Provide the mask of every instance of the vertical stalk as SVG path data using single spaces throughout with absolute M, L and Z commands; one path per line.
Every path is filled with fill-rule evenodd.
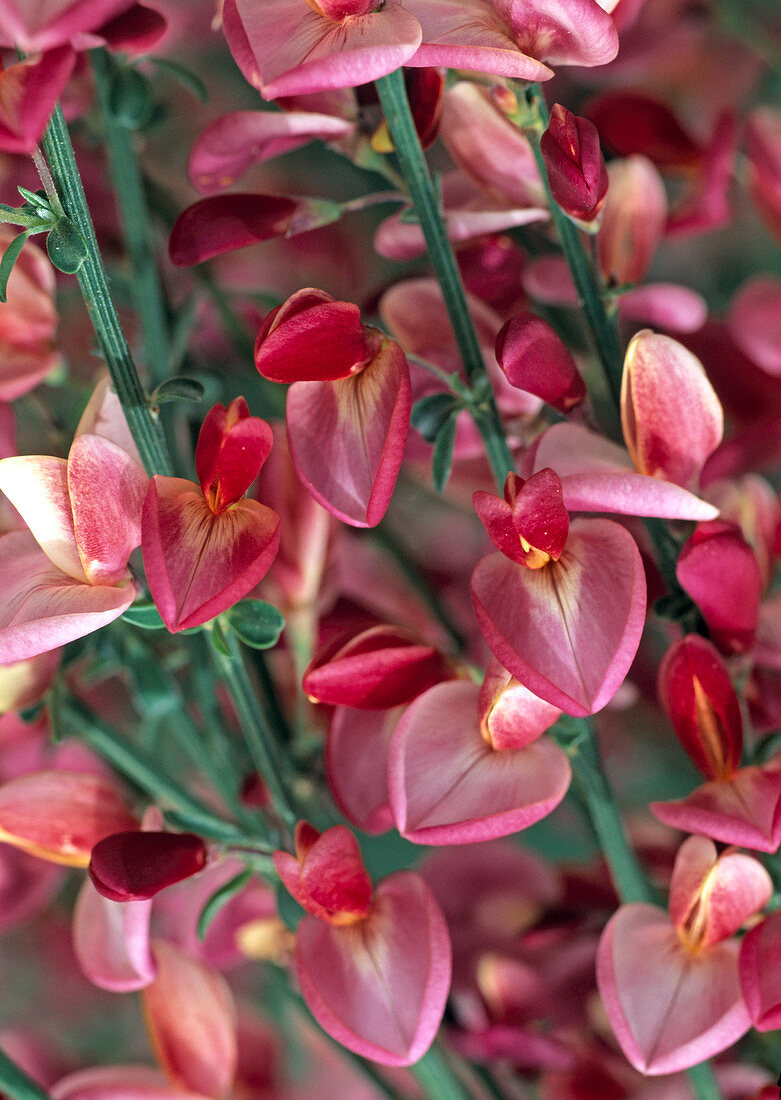
M 65 120 L 61 108 L 58 104 L 47 129 L 42 144 L 64 211 L 73 222 L 83 238 L 87 253 L 77 277 L 97 339 L 146 471 L 151 476 L 156 473 L 171 474 L 171 465 L 160 427 L 152 414 L 109 291 L 108 283 Z
M 90 50 L 90 59 L 98 100 L 101 107 L 113 186 L 118 200 L 123 232 L 133 273 L 132 292 L 137 313 L 142 320 L 144 349 L 147 368 L 156 381 L 163 381 L 169 374 L 170 350 L 164 297 L 151 232 L 151 220 L 137 158 L 133 146 L 133 133 L 117 120 L 111 108 L 110 97 L 111 62 L 105 49 Z
M 390 133 L 425 239 L 429 255 L 440 285 L 469 384 L 472 388 L 486 376 L 482 355 L 467 304 L 465 291 L 439 206 L 438 198 L 414 124 L 404 84 L 403 71 L 399 69 L 375 82 Z M 500 491 L 507 473 L 514 468 L 494 399 L 490 391 L 484 402 L 469 408 L 485 444 L 487 455 Z

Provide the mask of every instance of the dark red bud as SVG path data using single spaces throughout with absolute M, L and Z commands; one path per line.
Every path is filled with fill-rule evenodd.
M 144 831 L 115 833 L 103 839 L 93 847 L 89 868 L 89 874 L 98 892 L 111 900 L 123 902 L 148 899 L 167 887 L 199 872 L 205 866 L 207 855 L 206 845 L 202 838 L 193 834 Z
M 553 198 L 567 214 L 582 221 L 589 222 L 596 218 L 607 193 L 608 183 L 607 169 L 601 152 L 598 132 L 592 121 L 576 116 L 562 105 L 557 104 L 552 108 L 549 126 L 540 139 L 540 147 L 545 163 Z

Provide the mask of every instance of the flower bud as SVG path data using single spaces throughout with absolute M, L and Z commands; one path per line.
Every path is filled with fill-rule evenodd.
M 604 202 L 608 187 L 608 174 L 601 151 L 597 129 L 589 120 L 576 116 L 561 104 L 555 104 L 552 109 L 549 125 L 540 140 L 540 147 L 545 163 L 553 198 L 570 217 L 589 223 L 596 219 Z

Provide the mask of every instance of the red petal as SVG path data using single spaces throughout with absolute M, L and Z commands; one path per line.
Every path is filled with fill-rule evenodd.
M 190 266 L 230 251 L 286 234 L 300 203 L 292 199 L 276 196 L 237 193 L 203 199 L 189 207 L 180 215 L 173 227 L 169 242 L 169 253 L 172 263 L 178 266 Z
M 204 841 L 194 834 L 141 831 L 117 832 L 103 839 L 93 849 L 89 866 L 90 877 L 96 888 L 104 897 L 120 902 L 148 899 L 166 887 L 198 873 L 205 866 L 207 853 Z

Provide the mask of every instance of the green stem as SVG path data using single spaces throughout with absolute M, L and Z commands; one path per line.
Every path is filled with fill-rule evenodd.
M 185 816 L 192 827 L 217 840 L 228 841 L 241 839 L 245 836 L 236 826 L 223 821 L 169 777 L 161 772 L 158 760 L 116 733 L 78 700 L 71 699 L 65 712 L 70 724 L 78 735 L 89 744 L 118 771 L 135 784 L 164 808 L 168 807 Z
M 423 1088 L 427 1097 L 434 1098 L 447 1098 L 447 1100 L 472 1100 L 470 1091 L 455 1072 L 441 1046 L 436 1042 L 419 1061 L 409 1068 Z
M 99 345 L 147 473 L 171 473 L 170 461 L 159 425 L 152 415 L 109 291 L 107 280 L 63 112 L 59 105 L 55 110 L 43 140 L 43 147 L 63 208 L 82 236 L 87 250 L 87 255 L 78 273 L 78 280 Z
M 3 1052 L 0 1049 L 0 1091 L 13 1100 L 51 1100 L 50 1095 L 46 1092 Z
M 403 71 L 399 69 L 375 82 L 390 133 L 425 239 L 430 259 L 441 288 L 469 384 L 473 387 L 485 377 L 484 362 L 468 306 L 460 274 L 441 213 L 438 198 L 414 124 L 405 89 Z M 489 461 L 500 490 L 508 472 L 514 469 L 514 463 L 505 439 L 500 417 L 491 391 L 474 419 L 485 443 Z
M 704 1062 L 688 1069 L 687 1076 L 691 1090 L 696 1100 L 722 1100 L 722 1094 L 716 1080 L 712 1065 L 708 1062 Z
M 237 710 L 251 756 L 269 791 L 276 811 L 287 829 L 291 834 L 300 815 L 286 780 L 285 769 L 279 766 L 280 746 L 276 743 L 263 710 L 252 685 L 239 644 L 233 635 L 226 638 L 231 651 L 231 657 L 214 651 L 214 658 L 221 675 L 228 687 Z
M 142 320 L 145 360 L 151 375 L 157 382 L 166 379 L 170 370 L 170 349 L 164 297 L 151 232 L 151 221 L 131 131 L 117 120 L 110 104 L 110 81 L 113 64 L 104 48 L 89 51 L 97 95 L 103 115 L 105 139 L 108 147 L 112 182 L 118 201 L 124 238 L 128 251 L 133 274 L 132 289 L 136 310 Z
M 553 731 L 554 738 L 569 756 L 578 790 L 588 810 L 590 820 L 598 841 L 609 867 L 614 885 L 623 905 L 633 902 L 656 902 L 653 889 L 644 874 L 628 841 L 614 793 L 604 774 L 593 724 L 588 719 L 562 718 Z
M 547 126 L 549 118 L 544 100 L 538 88 L 530 93 L 530 109 L 537 114 L 532 124 L 524 126 L 524 131 L 530 143 L 547 195 L 552 217 L 566 261 L 580 298 L 584 314 L 616 409 L 620 408 L 620 396 L 623 367 L 623 356 L 615 323 L 606 311 L 599 282 L 579 230 L 557 204 L 551 193 L 546 167 L 540 148 L 540 136 Z

